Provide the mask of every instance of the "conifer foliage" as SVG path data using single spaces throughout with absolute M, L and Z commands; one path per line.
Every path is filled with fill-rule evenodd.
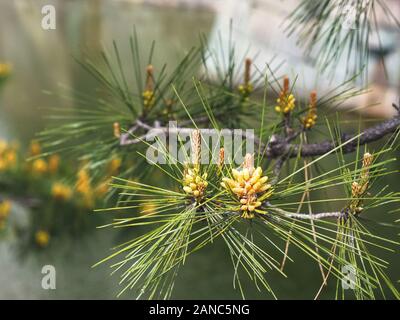
M 74 115 L 66 109 L 54 109 L 54 124 L 39 135 L 41 144 L 49 154 L 64 153 L 82 160 L 86 164 L 78 174 L 79 185 L 76 190 L 88 205 L 90 200 L 84 196 L 89 186 L 88 180 L 109 183 L 111 196 L 106 209 L 97 209 L 98 214 L 106 214 L 110 221 L 103 227 L 122 228 L 132 235 L 131 240 L 118 245 L 111 255 L 98 263 L 109 263 L 115 273 L 120 276 L 121 292 L 139 298 L 171 298 L 175 281 L 192 253 L 207 249 L 216 243 L 223 242 L 232 262 L 233 287 L 245 298 L 247 291 L 242 279 L 246 277 L 268 298 L 279 298 L 270 282 L 271 273 L 296 281 L 296 275 L 287 272 L 287 263 L 303 264 L 292 258 L 291 253 L 296 250 L 314 261 L 318 267 L 315 276 L 321 278 L 321 287 L 312 298 L 318 298 L 327 286 L 335 286 L 337 299 L 400 298 L 397 280 L 388 277 L 387 268 L 391 266 L 380 254 L 384 251 L 395 256 L 399 248 L 398 239 L 390 239 L 370 231 L 369 218 L 379 223 L 382 216 L 388 215 L 394 223 L 398 210 L 393 210 L 400 201 L 400 193 L 385 183 L 385 177 L 395 174 L 396 155 L 400 114 L 362 129 L 359 122 L 353 121 L 349 130 L 344 112 L 335 114 L 332 110 L 348 98 L 363 93 L 352 85 L 356 72 L 344 83 L 327 94 L 319 94 L 318 89 L 311 91 L 306 101 L 296 97 L 299 85 L 296 80 L 271 69 L 267 60 L 264 71 L 254 67 L 251 57 L 245 57 L 238 65 L 233 43 L 228 44 L 227 60 L 220 61 L 220 55 L 206 45 L 208 39 L 202 38 L 199 47 L 189 51 L 175 68 L 153 64 L 152 57 L 158 53 L 153 44 L 146 60 L 141 56 L 138 37 L 135 32 L 129 40 L 131 61 L 122 61 L 117 43 L 113 42 L 111 50 L 100 52 L 101 63 L 94 63 L 89 58 L 79 62 L 101 85 L 102 98 L 84 96 Z M 293 33 L 303 25 L 310 27 L 311 15 L 317 13 L 320 21 L 327 21 L 333 1 L 304 1 L 291 16 Z M 252 135 L 242 134 L 241 151 L 253 143 L 254 151 L 242 153 L 243 159 L 239 164 L 222 133 L 247 128 L 253 129 Z M 341 49 L 325 38 L 318 27 L 311 36 L 325 42 L 322 46 L 334 56 L 320 56 L 323 62 L 334 62 Z M 53 184 L 52 191 L 58 201 L 65 201 L 75 196 L 63 184 Z M 356 26 L 360 29 L 373 6 L 382 1 L 359 1 L 369 3 L 356 18 Z M 166 162 L 149 161 L 148 152 L 154 149 Z M 118 171 L 111 170 L 112 179 L 105 173 L 114 159 L 118 159 Z M 181 157 L 171 152 L 170 142 L 177 139 Z M 217 143 L 209 143 L 208 132 L 217 132 Z M 8 205 L 0 204 L 0 222 L 6 211 Z M 37 242 L 46 243 L 45 234 L 37 234 Z M 329 31 L 338 37 L 342 29 L 338 27 Z M 357 44 L 357 49 L 366 45 L 364 36 Z M 34 162 L 32 167 L 39 172 L 42 166 Z M 185 133 L 187 139 L 176 138 L 177 133 Z M 365 60 L 364 52 L 357 57 Z M 400 110 L 394 100 L 394 109 Z

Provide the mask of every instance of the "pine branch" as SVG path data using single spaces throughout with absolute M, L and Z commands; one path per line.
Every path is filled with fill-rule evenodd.
M 391 119 L 382 122 L 361 132 L 359 139 L 355 139 L 347 143 L 346 142 L 354 138 L 357 134 L 349 133 L 343 133 L 339 141 L 327 140 L 319 143 L 303 144 L 292 144 L 293 136 L 297 136 L 296 134 L 286 137 L 276 134 L 272 136 L 265 150 L 265 156 L 270 159 L 286 159 L 298 156 L 305 158 L 306 157 L 319 156 L 327 153 L 337 147 L 338 145 L 343 144 L 342 149 L 343 153 L 350 153 L 355 151 L 359 145 L 362 145 L 379 140 L 390 133 L 394 133 L 400 126 L 400 114 L 398 106 L 393 103 L 393 107 L 398 111 L 398 115 Z M 120 145 L 125 146 L 139 143 L 144 140 L 153 138 L 160 134 L 166 134 L 170 132 L 178 133 L 179 132 L 183 133 L 194 130 L 192 128 L 180 127 L 174 128 L 162 127 L 157 120 L 152 126 L 138 119 L 134 125 L 125 133 L 120 136 Z M 249 139 L 253 139 L 256 145 L 260 145 L 264 147 L 259 138 L 251 134 L 247 134 L 244 130 L 243 136 Z M 137 138 L 133 139 L 130 137 L 140 128 L 145 133 Z M 206 133 L 214 129 L 200 129 Z
M 309 220 L 318 220 L 328 218 L 339 218 L 346 217 L 347 213 L 342 211 L 338 212 L 327 212 L 311 214 L 307 213 L 291 213 L 275 208 L 277 211 L 282 213 L 285 217 L 294 219 Z
M 150 125 L 141 120 L 138 119 L 134 125 L 130 128 L 125 133 L 120 135 L 120 145 L 125 146 L 139 143 L 147 140 L 148 141 L 153 139 L 161 134 L 180 134 L 189 134 L 196 129 L 185 127 L 166 127 L 160 126 L 160 121 L 155 121 L 153 126 Z M 259 145 L 260 141 L 255 135 L 242 130 L 240 133 L 244 138 L 254 140 L 255 144 Z M 206 135 L 210 135 L 214 133 L 216 129 L 200 129 L 202 133 Z M 140 129 L 144 130 L 144 134 L 136 138 L 132 139 L 133 134 Z M 228 129 L 224 129 L 225 133 L 236 134 L 235 130 Z M 196 124 L 197 122 L 195 119 L 194 121 Z
M 340 141 L 327 140 L 319 143 L 305 144 L 300 145 L 289 143 L 286 138 L 278 135 L 273 135 L 271 138 L 266 150 L 266 157 L 272 159 L 284 156 L 291 158 L 299 155 L 302 157 L 306 157 L 319 156 L 327 153 L 341 144 L 345 144 L 342 148 L 343 153 L 350 153 L 355 151 L 358 145 L 362 145 L 379 140 L 390 133 L 394 133 L 400 126 L 400 114 L 393 118 L 380 123 L 361 132 L 359 139 L 355 139 L 346 144 L 346 142 L 356 137 L 356 134 L 342 133 Z
M 298 212 L 289 212 L 273 205 L 269 202 L 266 202 L 263 207 L 263 209 L 268 210 L 272 210 L 287 218 L 293 219 L 306 220 L 320 220 L 328 218 L 343 218 L 347 219 L 349 214 L 349 209 L 345 208 L 339 211 L 326 212 L 314 213 L 314 214 Z M 280 220 L 279 215 L 274 215 L 274 219 Z

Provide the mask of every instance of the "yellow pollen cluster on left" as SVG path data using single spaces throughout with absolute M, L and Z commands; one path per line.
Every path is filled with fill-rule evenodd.
M 281 95 L 277 100 L 277 104 L 275 107 L 275 111 L 279 113 L 287 114 L 292 111 L 295 107 L 295 99 L 292 93 L 288 95 Z
M 145 90 L 142 95 L 143 99 L 143 103 L 145 107 L 149 108 L 149 107 L 153 106 L 155 98 L 154 97 L 154 92 L 151 90 Z
M 115 157 L 113 158 L 112 158 L 108 165 L 108 173 L 110 176 L 118 174 L 118 172 L 121 166 L 122 162 L 121 158 Z
M 50 162 L 48 163 L 43 159 L 37 159 L 33 161 L 32 168 L 33 173 L 38 174 L 46 173 L 47 171 L 51 173 L 55 173 L 57 171 L 58 165 L 57 163 L 52 160 L 55 158 L 51 157 L 50 160 Z
M 11 209 L 11 202 L 7 200 L 4 200 L 6 201 L 0 202 L 0 230 L 2 230 L 6 225 L 6 221 L 10 213 Z
M 12 68 L 11 64 L 7 63 L 0 63 L 0 79 L 3 78 L 5 78 L 11 74 Z
M 314 90 L 310 95 L 310 101 L 308 111 L 306 116 L 302 118 L 303 125 L 305 129 L 309 129 L 313 127 L 316 123 L 317 115 L 316 104 L 317 106 L 317 98 L 316 93 Z
M 207 173 L 201 174 L 199 167 L 195 167 L 190 169 L 185 167 L 183 182 L 183 189 L 187 195 L 189 195 L 193 197 L 198 204 L 203 198 L 205 194 L 205 191 L 208 185 L 207 178 Z
M 33 173 L 37 174 L 41 174 L 47 172 L 48 167 L 47 162 L 43 159 L 37 159 L 33 161 L 32 168 Z
M 253 85 L 250 83 L 246 83 L 248 84 L 242 84 L 238 86 L 238 89 L 241 95 L 245 97 L 248 97 L 253 90 Z
M 72 195 L 72 191 L 70 187 L 64 184 L 59 182 L 55 182 L 52 186 L 51 193 L 54 199 L 61 201 L 66 201 L 70 199 Z
M 240 209 L 242 212 L 242 217 L 245 218 L 250 219 L 254 217 L 254 211 L 263 204 L 259 200 L 258 195 L 263 193 L 263 199 L 268 198 L 272 193 L 271 185 L 267 183 L 269 177 L 261 175 L 263 172 L 261 167 L 253 168 L 255 167 L 244 167 L 242 170 L 232 169 L 232 178 L 224 177 L 221 186 L 236 195 L 240 202 Z
M 369 181 L 370 177 L 369 176 L 370 168 L 372 164 L 373 160 L 373 155 L 367 152 L 363 156 L 362 162 L 362 166 L 360 174 L 358 181 L 353 181 L 351 187 L 351 192 L 352 200 L 349 206 L 350 209 L 353 214 L 359 214 L 363 210 L 362 205 L 363 196 L 367 192 L 369 185 Z
M 9 144 L 5 141 L 4 140 L 0 140 L 0 172 L 3 171 L 14 168 L 16 166 L 17 160 L 17 156 L 16 147 Z
M 291 112 L 295 107 L 295 100 L 296 102 L 294 95 L 289 92 L 289 80 L 286 76 L 284 79 L 283 88 L 277 100 L 277 104 L 275 107 L 275 111 L 277 112 L 285 115 Z
M 86 169 L 83 169 L 79 170 L 77 175 L 76 190 L 80 195 L 81 193 L 84 203 L 84 205 L 88 208 L 89 208 L 93 207 L 94 203 L 93 202 L 93 191 L 88 171 Z
M 48 172 L 52 174 L 56 174 L 59 168 L 60 164 L 60 156 L 56 154 L 52 154 L 48 159 L 48 161 L 42 158 L 38 158 L 32 161 L 31 168 L 32 173 L 36 175 L 40 175 Z M 30 156 L 36 157 L 40 155 L 41 153 L 41 146 L 39 142 L 37 141 L 32 141 L 30 147 Z
M 150 108 L 154 105 L 155 100 L 154 89 L 153 90 L 154 84 L 154 79 L 153 70 L 154 70 L 152 65 L 148 65 L 146 69 L 146 74 L 147 72 L 146 79 L 146 85 L 145 89 L 142 94 L 143 102 L 145 109 L 149 109 Z
M 41 247 L 45 247 L 49 244 L 50 238 L 50 236 L 48 232 L 44 230 L 40 230 L 35 233 L 35 241 L 37 245 Z
M 46 160 L 42 158 L 38 158 L 32 161 L 30 168 L 33 174 L 37 175 L 41 175 L 48 172 L 48 173 L 55 174 L 57 173 L 60 166 L 60 156 L 57 154 L 53 154 Z M 42 147 L 38 141 L 34 140 L 30 143 L 29 155 L 32 157 L 39 157 L 42 152 Z

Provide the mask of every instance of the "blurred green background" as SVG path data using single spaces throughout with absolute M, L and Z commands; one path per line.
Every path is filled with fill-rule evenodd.
M 0 137 L 12 140 L 17 139 L 25 146 L 46 124 L 47 108 L 74 103 L 65 101 L 57 96 L 60 85 L 91 94 L 98 84 L 75 62 L 74 58 L 80 59 L 85 56 L 96 58 L 103 42 L 108 47 L 116 40 L 122 53 L 128 53 L 128 40 L 135 25 L 137 31 L 143 56 L 147 56 L 152 40 L 157 41 L 153 64 L 175 65 L 186 50 L 198 44 L 199 32 L 210 33 L 215 17 L 212 12 L 202 9 L 170 8 L 131 3 L 124 1 L 79 0 L 51 1 L 0 0 L 0 62 L 10 62 L 13 68 L 12 76 L 0 92 Z M 78 239 L 68 237 L 55 239 L 47 250 L 33 251 L 21 257 L 16 251 L 15 241 L 0 242 L 0 299 L 31 298 L 115 298 L 119 289 L 117 276 L 110 276 L 110 270 L 106 264 L 91 270 L 91 265 L 108 254 L 109 248 L 116 244 L 116 235 L 113 231 L 101 229 Z M 194 254 L 182 269 L 177 281 L 173 297 L 179 299 L 192 298 L 209 299 L 240 298 L 239 292 L 232 289 L 233 270 L 229 255 L 222 242 L 218 241 L 214 245 Z M 286 270 L 292 277 L 286 280 L 276 274 L 270 274 L 271 283 L 278 296 L 291 299 L 312 298 L 320 286 L 321 280 L 317 265 L 299 254 L 293 253 L 297 264 L 289 263 Z M 53 3 L 57 8 L 57 29 L 45 31 L 41 27 L 41 6 Z M 41 267 L 46 264 L 55 265 L 57 273 L 57 289 L 46 291 L 41 288 Z M 392 239 L 397 237 L 398 229 L 379 226 L 371 221 L 370 228 Z M 388 273 L 393 276 L 399 276 L 400 263 L 396 254 L 384 253 L 384 257 L 393 262 Z M 258 293 L 249 281 L 247 285 L 248 298 L 271 298 L 264 293 Z M 335 286 L 331 286 L 323 293 L 322 298 L 331 297 Z M 390 215 L 385 215 L 380 221 L 392 222 Z M 395 176 L 386 182 L 395 182 L 399 178 Z M 50 91 L 57 94 L 49 96 L 43 91 Z M 129 293 L 123 297 L 129 299 Z

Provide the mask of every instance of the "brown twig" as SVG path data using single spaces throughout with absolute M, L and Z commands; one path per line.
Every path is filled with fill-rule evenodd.
M 274 207 L 274 210 L 278 212 L 284 216 L 288 218 L 303 220 L 317 220 L 329 218 L 341 218 L 346 217 L 348 213 L 345 211 L 329 212 L 317 213 L 313 214 L 307 213 L 293 213 L 287 212 L 281 209 Z
M 339 141 L 327 140 L 319 143 L 301 144 L 303 145 L 289 143 L 286 138 L 278 135 L 273 135 L 270 140 L 265 152 L 265 156 L 271 159 L 278 158 L 283 155 L 287 155 L 290 158 L 298 156 L 303 157 L 310 157 L 323 155 L 331 151 L 339 145 L 343 143 L 342 149 L 343 153 L 350 153 L 355 151 L 359 145 L 362 145 L 379 140 L 390 133 L 394 133 L 400 126 L 400 115 L 398 115 L 393 118 L 380 123 L 372 127 L 366 129 L 360 133 L 359 138 L 344 144 L 358 135 L 355 134 L 343 133 Z
M 247 138 L 253 139 L 256 145 L 261 145 L 265 151 L 264 154 L 267 159 L 279 159 L 277 163 L 281 166 L 285 160 L 291 158 L 299 156 L 303 158 L 323 155 L 331 151 L 341 144 L 343 144 L 342 149 L 342 153 L 350 153 L 355 151 L 357 147 L 372 142 L 377 141 L 387 135 L 396 131 L 400 126 L 400 113 L 393 118 L 382 122 L 374 126 L 368 128 L 361 132 L 358 139 L 353 139 L 359 135 L 351 133 L 343 133 L 338 141 L 328 140 L 319 143 L 297 144 L 291 143 L 298 134 L 294 134 L 287 137 L 275 134 L 271 136 L 270 140 L 265 147 L 255 135 L 249 135 L 244 131 L 243 135 Z M 155 122 L 154 126 L 149 125 L 143 121 L 138 119 L 130 129 L 120 137 L 120 145 L 123 146 L 139 143 L 147 138 L 153 138 L 160 133 L 166 134 L 172 130 L 167 127 L 161 127 L 159 122 Z M 172 129 L 176 132 L 186 132 L 194 130 L 192 128 L 178 127 Z M 140 129 L 144 132 L 139 138 L 131 139 L 133 133 Z M 397 106 L 393 104 L 394 108 L 399 111 Z M 206 131 L 215 129 L 200 129 Z

